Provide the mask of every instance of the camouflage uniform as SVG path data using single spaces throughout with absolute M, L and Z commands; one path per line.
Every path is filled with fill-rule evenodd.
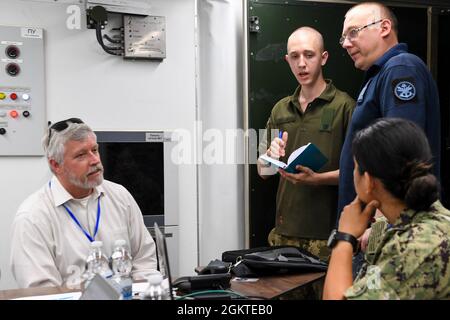
M 297 237 L 291 237 L 278 234 L 274 227 L 269 234 L 268 241 L 270 246 L 289 245 L 299 247 L 313 254 L 323 261 L 328 262 L 331 252 L 331 251 L 327 246 L 327 241 L 325 240 L 302 239 Z M 280 299 L 283 300 L 320 300 L 323 292 L 324 278 L 321 278 L 308 285 L 303 286 L 283 295 Z
M 289 138 L 285 150 L 285 156 L 281 157 L 280 161 L 287 162 L 288 158 L 296 149 L 309 143 L 314 143 L 328 159 L 327 163 L 317 172 L 327 172 L 339 169 L 339 160 L 341 153 L 341 149 L 345 139 L 345 135 L 356 102 L 347 94 L 339 90 L 333 85 L 332 81 L 327 79 L 326 89 L 317 98 L 310 102 L 304 112 L 299 103 L 299 97 L 302 86 L 298 86 L 293 95 L 284 98 L 277 102 L 271 113 L 266 126 L 267 131 L 260 142 L 259 149 L 261 154 L 265 153 L 273 139 L 272 130 L 278 130 L 288 133 Z M 303 239 L 326 240 L 336 223 L 338 186 L 334 185 L 309 185 L 301 183 L 294 184 L 286 179 L 280 177 L 277 191 L 276 202 L 276 211 L 275 226 L 277 234 L 285 236 Z
M 440 202 L 436 201 L 428 211 L 416 212 L 412 210 L 403 211 L 391 228 L 387 229 L 370 261 L 365 264 L 352 286 L 345 293 L 346 299 L 450 299 L 450 211 L 444 208 Z
M 299 247 L 307 251 L 316 256 L 321 260 L 325 262 L 328 262 L 331 252 L 327 245 L 327 240 L 302 239 L 297 237 L 292 237 L 281 235 L 277 233 L 274 227 L 269 234 L 268 238 L 268 242 L 270 246 L 288 245 L 295 246 Z

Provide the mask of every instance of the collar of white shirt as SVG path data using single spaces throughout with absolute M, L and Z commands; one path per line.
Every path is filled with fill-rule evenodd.
M 50 190 L 53 196 L 53 199 L 55 207 L 59 206 L 65 203 L 70 200 L 74 199 L 70 193 L 66 190 L 55 176 L 53 176 L 51 180 L 50 189 L 52 190 Z M 104 189 L 102 185 L 98 185 L 100 186 L 94 187 L 93 195 L 94 199 L 96 199 L 101 195 L 104 193 Z

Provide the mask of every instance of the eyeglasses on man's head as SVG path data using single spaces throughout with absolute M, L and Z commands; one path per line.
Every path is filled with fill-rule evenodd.
M 81 119 L 77 118 L 68 118 L 70 119 L 63 120 L 55 123 L 49 127 L 48 142 L 49 144 L 51 138 L 52 130 L 54 130 L 58 132 L 60 132 L 64 130 L 68 127 L 70 123 L 82 124 L 84 123 Z
M 355 40 L 358 35 L 360 31 L 368 27 L 381 22 L 385 19 L 381 19 L 374 22 L 368 24 L 361 27 L 352 29 L 345 35 L 345 34 L 341 36 L 339 40 L 339 45 L 340 43 L 341 47 L 347 38 L 349 41 Z

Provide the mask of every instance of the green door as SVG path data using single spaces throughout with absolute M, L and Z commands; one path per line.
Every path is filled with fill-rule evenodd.
M 323 34 L 326 49 L 329 53 L 328 62 L 324 69 L 324 77 L 332 79 L 337 88 L 346 92 L 355 99 L 357 95 L 363 78 L 363 73 L 355 69 L 352 61 L 345 50 L 341 48 L 338 42 L 342 32 L 342 25 L 346 11 L 350 8 L 350 4 L 303 1 L 261 0 L 249 0 L 247 4 L 248 22 L 248 41 L 246 50 L 248 65 L 248 128 L 257 130 L 264 129 L 272 108 L 277 101 L 286 96 L 292 94 L 298 84 L 284 59 L 286 52 L 287 39 L 294 30 L 302 26 L 311 26 Z M 249 203 L 249 241 L 250 247 L 267 246 L 267 235 L 274 226 L 275 218 L 275 199 L 278 182 L 278 175 L 266 180 L 259 177 L 257 171 L 256 164 L 250 164 L 249 169 Z M 426 62 L 427 36 L 427 8 L 395 7 L 394 11 L 400 20 L 400 40 L 409 44 L 410 51 L 417 54 Z M 249 148 L 256 148 L 256 145 L 250 145 Z

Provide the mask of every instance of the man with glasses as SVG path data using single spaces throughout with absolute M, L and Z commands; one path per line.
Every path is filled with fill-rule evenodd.
M 104 253 L 110 257 L 114 242 L 119 239 L 124 239 L 128 244 L 133 260 L 132 276 L 134 280 L 144 279 L 150 274 L 156 272 L 157 267 L 154 241 L 145 227 L 140 209 L 130 193 L 122 186 L 103 179 L 103 168 L 98 151 L 95 133 L 79 119 L 73 118 L 52 124 L 42 141 L 53 177 L 39 190 L 26 199 L 20 206 L 14 220 L 12 230 L 11 269 L 19 287 L 66 286 L 70 287 L 77 286 L 81 282 L 91 242 L 102 241 Z
M 440 113 L 438 93 L 435 83 L 427 67 L 420 58 L 407 52 L 407 45 L 398 41 L 398 22 L 392 11 L 384 5 L 376 2 L 364 2 L 354 6 L 346 13 L 340 43 L 354 62 L 355 67 L 365 71 L 365 75 L 361 90 L 357 99 L 357 104 L 347 133 L 340 160 L 338 219 L 344 207 L 353 201 L 356 195 L 353 182 L 353 172 L 354 166 L 351 149 L 352 140 L 356 133 L 370 124 L 377 118 L 390 117 L 405 118 L 418 124 L 425 132 L 432 150 L 435 176 L 439 178 L 440 166 Z

